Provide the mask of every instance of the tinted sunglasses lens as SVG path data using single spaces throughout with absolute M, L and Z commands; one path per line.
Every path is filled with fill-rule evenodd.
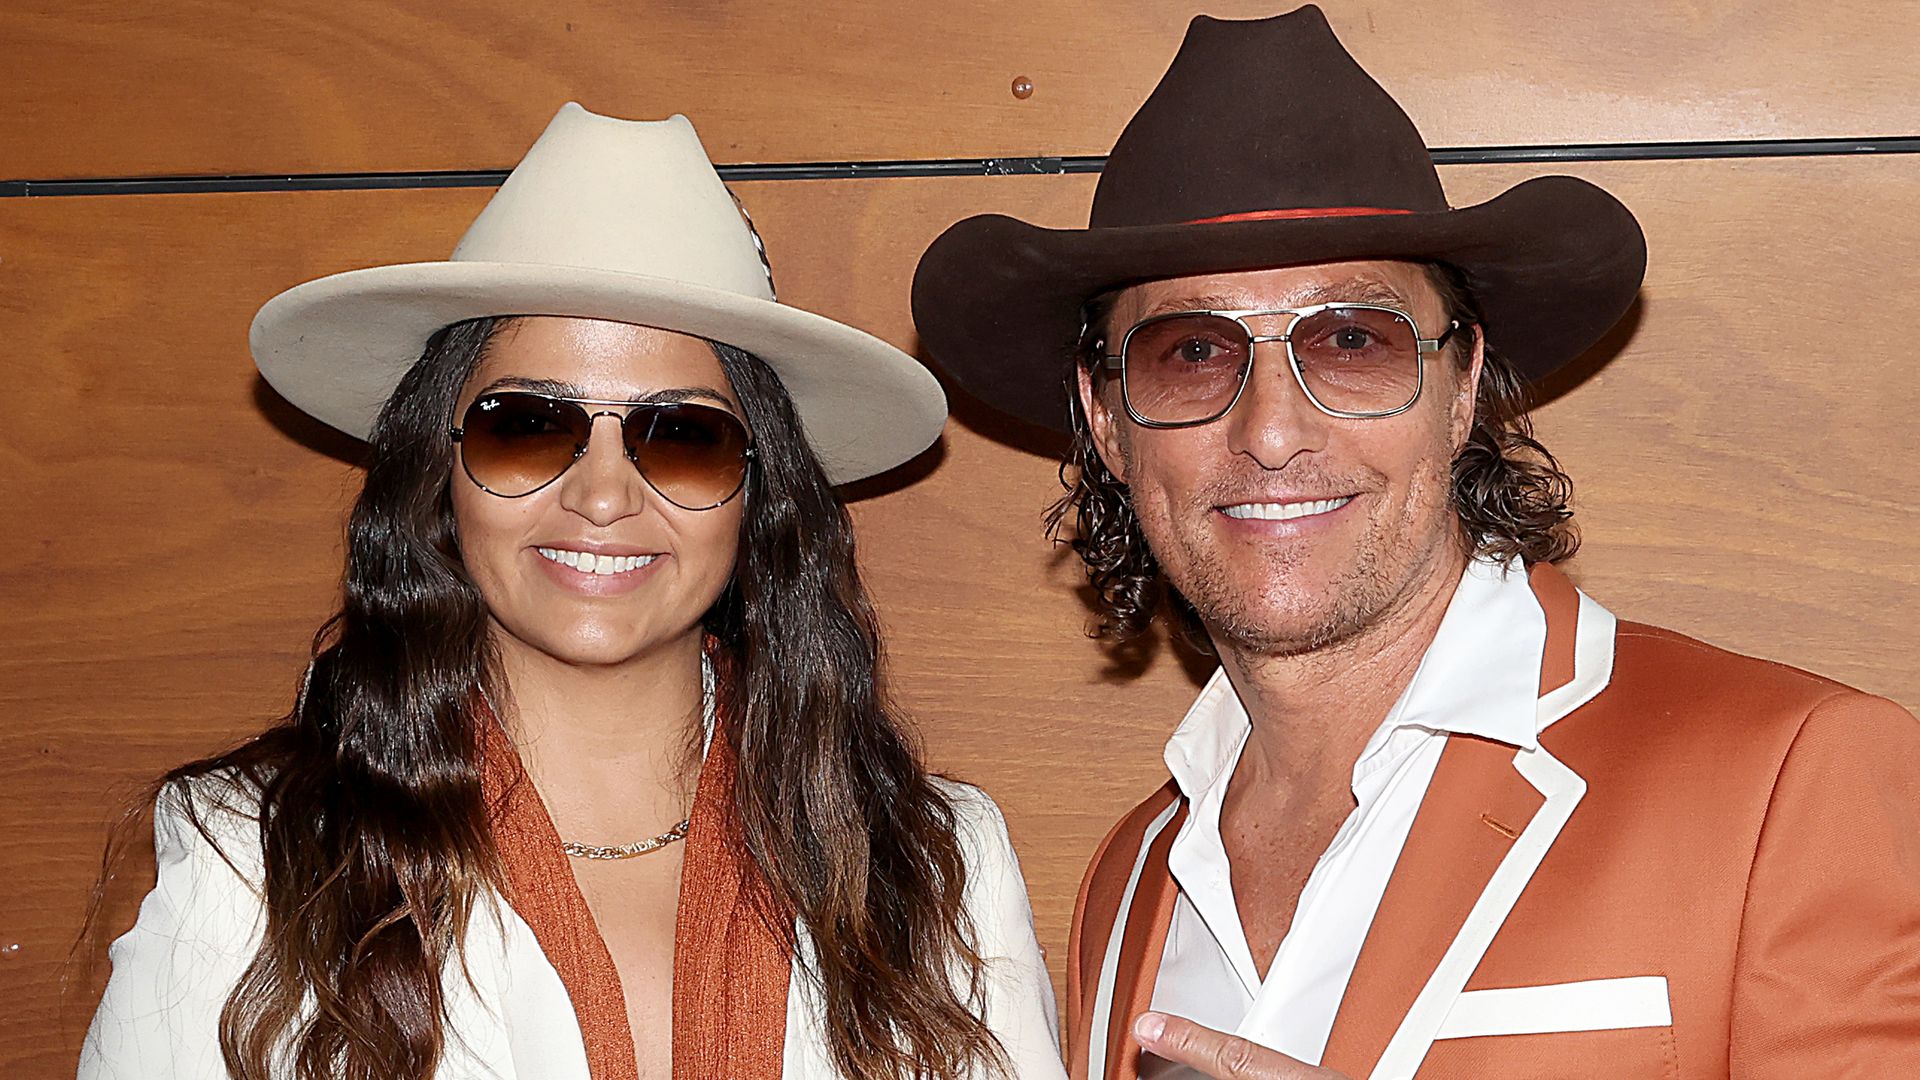
M 1219 416 L 1232 404 L 1246 376 L 1251 346 L 1246 330 L 1232 318 L 1211 314 L 1179 314 L 1142 321 L 1129 332 L 1123 346 L 1123 382 L 1127 403 L 1140 418 L 1151 422 L 1172 424 L 1204 421 Z
M 700 510 L 719 506 L 738 492 L 744 481 L 749 436 L 738 418 L 723 409 L 687 403 L 638 406 L 629 417 L 624 427 L 628 452 L 646 480 L 663 497 L 683 509 Z
M 1391 413 L 1409 405 L 1420 390 L 1421 369 L 1416 330 L 1410 320 L 1399 313 L 1371 308 L 1333 308 L 1300 318 L 1290 330 L 1292 348 L 1305 384 L 1324 408 L 1361 414 Z
M 569 467 L 587 442 L 589 419 L 578 406 L 532 394 L 502 393 L 483 395 L 469 407 L 462 422 L 461 454 L 466 472 L 477 485 L 494 494 L 510 497 L 528 494 L 550 483 Z

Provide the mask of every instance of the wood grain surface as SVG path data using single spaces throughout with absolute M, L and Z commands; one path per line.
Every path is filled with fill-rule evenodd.
M 10 102 L 0 113 L 0 178 L 501 169 L 511 166 L 562 102 L 574 98 L 596 111 L 641 119 L 688 111 L 716 161 L 733 163 L 1102 154 L 1170 61 L 1195 5 L 1126 0 L 1095 4 L 977 0 L 912 4 L 867 0 L 682 3 L 339 0 L 323 4 L 285 0 L 11 0 L 0 8 Z M 1920 5 L 1849 0 L 1799 5 L 1766 0 L 1697 0 L 1683 4 L 1554 4 L 1535 0 L 1330 0 L 1322 6 L 1352 52 L 1386 84 L 1437 146 L 1920 134 Z M 1203 7 L 1219 18 L 1263 17 L 1288 7 L 1273 0 L 1221 0 Z M 1012 92 L 1021 76 L 1033 84 L 1024 100 Z
M 289 704 L 306 646 L 338 587 L 341 515 L 357 484 L 356 445 L 305 419 L 260 384 L 245 353 L 245 325 L 262 300 L 300 279 L 354 266 L 443 256 L 489 193 L 481 190 L 4 200 L 0 210 L 0 432 L 9 554 L 0 559 L 0 1046 L 0 1076 L 30 1080 L 67 1075 L 101 975 L 87 946 L 70 957 L 110 819 L 147 777 L 252 731 Z M 1920 489 L 1909 464 L 1917 436 L 1911 338 L 1920 303 L 1902 284 L 1920 238 L 1920 157 L 1591 165 L 1578 172 L 1618 192 L 1644 219 L 1653 262 L 1641 309 L 1538 416 L 1542 435 L 1575 475 L 1587 546 L 1571 568 L 1581 584 L 1623 616 L 1661 622 L 1730 647 L 1787 660 L 1920 707 Z M 886 625 L 897 694 L 921 722 L 936 766 L 988 788 L 1006 811 L 1057 975 L 1078 875 L 1104 828 L 1162 777 L 1158 748 L 1190 699 L 1200 669 L 1166 649 L 1122 665 L 1085 638 L 1075 567 L 1040 538 L 1040 515 L 1058 490 L 1048 446 L 959 399 L 942 443 L 897 475 L 854 491 L 865 565 Z M 1089 176 L 770 182 L 740 188 L 769 242 L 783 297 L 913 346 L 906 289 L 917 253 L 944 225 L 968 213 L 994 209 L 1061 226 L 1083 222 Z M 1537 170 L 1467 166 L 1442 171 L 1457 203 L 1483 198 Z M 125 926 L 152 871 L 136 859 L 108 892 L 107 936 Z

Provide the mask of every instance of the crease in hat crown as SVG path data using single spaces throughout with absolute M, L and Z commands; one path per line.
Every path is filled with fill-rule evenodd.
M 1256 211 L 1354 206 L 1441 211 L 1448 206 L 1422 135 L 1401 106 L 1346 50 L 1317 6 L 1307 5 L 1290 12 L 1256 20 L 1226 20 L 1196 16 L 1165 74 L 1119 135 L 1098 181 L 1088 217 L 1092 228 L 1174 223 Z M 1258 65 L 1289 64 L 1288 83 L 1305 92 L 1266 102 L 1264 108 L 1244 108 L 1211 92 L 1223 73 Z M 1163 175 L 1169 167 L 1208 175 L 1208 183 L 1168 185 Z M 1216 100 L 1221 107 L 1197 118 L 1192 111 L 1195 100 Z M 1373 128 L 1357 139 L 1349 126 L 1360 116 Z M 1340 153 L 1365 156 L 1351 162 L 1338 159 Z
M 571 101 L 562 107 L 478 216 L 454 250 L 450 261 L 539 264 L 615 271 L 685 282 L 769 300 L 774 298 L 767 268 L 737 203 L 713 169 L 690 121 L 680 113 L 659 121 L 628 120 L 594 114 Z

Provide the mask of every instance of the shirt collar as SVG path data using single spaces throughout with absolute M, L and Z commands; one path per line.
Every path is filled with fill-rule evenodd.
M 1184 795 L 1191 800 L 1220 780 L 1237 760 L 1250 731 L 1250 720 L 1223 667 L 1219 667 L 1209 680 L 1165 747 L 1164 756 L 1169 772 Z
M 1530 750 L 1538 745 L 1537 699 L 1547 623 L 1520 561 L 1502 562 L 1477 558 L 1469 562 L 1434 638 L 1410 682 L 1369 743 L 1363 761 L 1395 731 L 1407 728 L 1476 736 Z M 1223 667 L 1214 673 L 1165 747 L 1167 769 L 1187 798 L 1193 798 L 1222 779 L 1238 758 L 1250 731 L 1251 722 Z

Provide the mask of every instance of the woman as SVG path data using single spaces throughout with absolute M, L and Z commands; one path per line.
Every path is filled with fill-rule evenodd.
M 80 1076 L 272 1078 L 878 1078 L 1060 1075 L 1051 996 L 1005 827 L 984 794 L 925 773 L 877 685 L 875 624 L 855 572 L 850 521 L 829 485 L 886 470 L 930 444 L 946 412 L 937 384 L 913 360 L 860 332 L 775 302 L 763 252 L 682 117 L 653 124 L 613 120 L 567 105 L 444 263 L 374 268 L 310 282 L 268 302 L 252 328 L 255 359 L 281 394 L 317 417 L 371 441 L 371 467 L 350 523 L 344 606 L 323 632 L 303 690 L 287 720 L 235 751 L 177 769 L 165 779 L 155 821 L 160 874 L 134 928 L 112 946 L 114 972 L 83 1051 Z

